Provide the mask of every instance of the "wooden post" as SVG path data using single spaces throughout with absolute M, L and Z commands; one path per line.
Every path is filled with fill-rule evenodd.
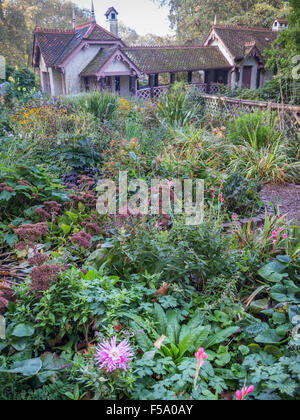
M 190 71 L 188 73 L 188 83 L 191 84 L 192 82 L 193 73 L 194 72 Z
M 153 97 L 153 89 L 155 82 L 155 75 L 151 74 L 150 76 L 149 74 L 149 86 L 151 90 L 151 97 Z
M 174 84 L 175 82 L 175 73 L 170 73 L 170 84 Z

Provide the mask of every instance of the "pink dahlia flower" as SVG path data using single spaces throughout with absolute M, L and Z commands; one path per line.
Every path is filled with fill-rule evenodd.
M 107 340 L 99 346 L 97 347 L 97 351 L 95 356 L 96 360 L 96 364 L 99 365 L 100 369 L 106 368 L 106 372 L 112 372 L 119 368 L 125 370 L 127 369 L 127 364 L 133 358 L 133 353 L 131 348 L 127 340 L 124 340 L 119 344 L 116 343 L 117 337 L 113 336 L 109 341 Z

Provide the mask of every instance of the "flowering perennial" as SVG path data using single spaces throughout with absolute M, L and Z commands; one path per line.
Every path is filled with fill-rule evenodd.
M 100 369 L 104 369 L 108 372 L 112 372 L 119 368 L 126 371 L 128 363 L 133 357 L 133 353 L 131 348 L 127 340 L 123 340 L 117 346 L 117 336 L 113 336 L 109 341 L 107 340 L 97 348 L 96 356 L 96 363 Z
M 76 243 L 86 249 L 92 248 L 91 247 L 90 239 L 93 237 L 85 232 L 81 231 L 76 234 L 72 235 L 71 240 L 74 243 Z
M 196 372 L 194 380 L 194 389 L 196 389 L 197 388 L 196 383 L 197 385 L 197 381 L 201 367 L 204 365 L 205 361 L 208 357 L 207 353 L 205 353 L 203 348 L 198 348 L 198 350 L 195 354 L 195 356 L 197 360 L 196 368 Z
M 248 387 L 243 387 L 242 390 L 237 390 L 236 393 L 236 399 L 239 400 L 245 400 L 247 396 L 248 395 L 254 391 L 254 386 L 252 385 Z

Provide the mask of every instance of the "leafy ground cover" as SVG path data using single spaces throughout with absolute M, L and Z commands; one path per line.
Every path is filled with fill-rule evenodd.
M 11 100 L 0 107 L 0 254 L 0 335 L 0 399 L 46 400 L 113 399 L 300 399 L 300 356 L 299 352 L 300 298 L 299 252 L 300 234 L 296 223 L 278 212 L 275 206 L 273 215 L 267 213 L 259 195 L 265 183 L 299 183 L 299 152 L 297 140 L 278 130 L 275 115 L 265 113 L 239 116 L 235 121 L 204 115 L 200 93 L 182 84 L 176 84 L 170 93 L 157 103 L 121 99 L 113 95 L 96 93 L 72 98 L 47 98 L 34 94 Z M 202 224 L 188 227 L 183 216 L 172 213 L 157 216 L 113 215 L 100 215 L 96 210 L 98 180 L 106 177 L 118 182 L 119 171 L 128 171 L 128 180 L 143 179 L 151 189 L 151 179 L 200 178 L 205 180 L 205 216 Z M 251 220 L 263 213 L 263 224 L 259 227 Z M 238 221 L 249 218 L 245 225 Z

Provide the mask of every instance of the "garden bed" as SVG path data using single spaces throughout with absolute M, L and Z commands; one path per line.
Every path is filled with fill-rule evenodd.
M 243 114 L 230 122 L 225 118 L 205 115 L 199 91 L 188 88 L 185 84 L 176 84 L 155 105 L 150 102 L 123 99 L 111 94 L 91 93 L 72 97 L 50 98 L 28 94 L 12 99 L 0 109 L 0 249 L 0 400 L 136 400 L 299 399 L 299 343 L 300 290 L 299 266 L 300 232 L 289 219 L 299 215 L 299 187 L 299 168 L 297 139 L 277 130 L 277 115 L 266 113 Z M 204 219 L 192 226 L 187 218 L 193 215 L 187 195 L 182 198 L 188 212 L 180 214 L 176 211 L 181 200 L 176 181 L 204 179 Z M 101 213 L 101 191 L 95 187 L 99 180 L 108 180 L 117 187 L 111 197 L 116 198 L 117 215 L 111 210 Z M 282 199 L 280 212 L 265 212 L 262 203 L 276 200 L 277 195 Z M 121 206 L 123 184 L 119 182 L 125 172 L 127 177 L 128 203 Z M 141 205 L 158 203 L 158 214 L 141 210 Z M 165 206 L 158 189 L 168 193 L 171 202 Z M 134 198 L 137 182 L 145 194 Z M 160 180 L 161 187 L 152 183 L 153 179 Z M 107 204 L 109 197 L 105 196 L 102 203 Z

